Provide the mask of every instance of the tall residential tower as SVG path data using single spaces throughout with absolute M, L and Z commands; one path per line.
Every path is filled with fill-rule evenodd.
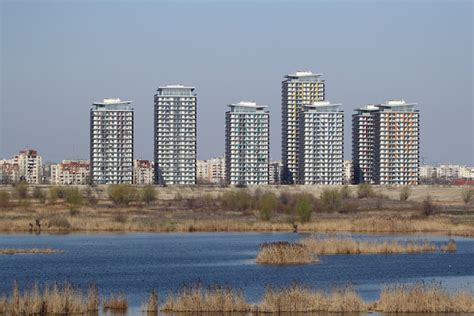
M 104 99 L 103 102 L 94 102 L 90 112 L 90 162 L 91 184 L 120 184 L 124 183 L 131 184 L 133 180 L 133 160 L 134 150 L 133 143 L 134 111 L 131 105 L 131 101 L 122 101 L 119 99 Z
M 269 165 L 269 112 L 266 106 L 258 105 L 254 102 L 240 102 L 238 103 L 229 105 L 230 110 L 226 112 L 226 182 L 231 185 L 254 185 L 269 184 L 269 179 L 268 171 Z
M 163 185 L 194 185 L 196 181 L 196 143 L 197 139 L 196 132 L 196 114 L 197 98 L 194 92 L 194 87 L 187 87 L 180 85 L 166 85 L 158 88 L 154 98 L 154 149 L 155 171 L 155 183 Z
M 295 73 L 287 75 L 282 83 L 282 161 L 283 165 L 282 176 L 282 183 L 295 183 L 298 181 L 299 129 L 299 122 L 298 124 L 299 115 L 304 105 L 311 104 L 316 102 L 325 100 L 325 81 L 321 79 L 322 74 L 314 74 L 308 71 L 299 71 Z
M 339 109 L 341 104 L 333 104 L 328 101 L 321 101 L 309 105 L 305 105 L 303 109 L 300 113 L 299 140 L 299 158 L 298 163 L 299 167 L 298 178 L 298 183 L 308 185 L 320 184 L 335 185 L 343 184 L 343 141 L 344 119 L 343 111 Z

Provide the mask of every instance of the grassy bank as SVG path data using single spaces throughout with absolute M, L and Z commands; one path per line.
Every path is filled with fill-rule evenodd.
M 296 284 L 283 288 L 267 287 L 260 302 L 253 304 L 247 301 L 242 291 L 224 286 L 216 285 L 205 288 L 199 284 L 186 285 L 174 292 L 169 292 L 163 304 L 159 306 L 157 293 L 153 290 L 143 304 L 142 311 L 155 312 L 159 310 L 173 312 L 254 312 L 274 313 L 287 312 L 362 312 L 375 311 L 392 313 L 401 312 L 424 312 L 439 313 L 444 312 L 461 313 L 474 313 L 474 294 L 470 292 L 450 292 L 440 284 L 426 283 L 419 283 L 411 285 L 403 285 L 399 284 L 387 285 L 382 291 L 379 299 L 373 302 L 365 302 L 357 292 L 350 287 L 336 288 L 329 292 L 315 289 Z M 40 287 L 36 285 L 22 292 L 15 285 L 9 297 L 0 297 L 0 314 L 9 315 L 60 315 L 95 313 L 101 308 L 117 311 L 125 311 L 128 307 L 128 301 L 123 294 L 109 296 L 104 301 L 100 298 L 96 287 L 92 286 L 85 293 L 67 283 L 61 286 L 55 285 L 51 287 Z
M 0 248 L 0 255 L 5 254 L 3 255 L 23 254 L 49 254 L 62 253 L 63 251 L 50 248 L 27 248 L 23 249 L 19 248 Z

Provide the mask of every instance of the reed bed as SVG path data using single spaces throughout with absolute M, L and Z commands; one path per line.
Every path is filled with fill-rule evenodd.
M 0 249 L 0 255 L 2 254 L 6 255 L 21 254 L 49 254 L 62 253 L 63 251 L 50 248 L 24 248 L 26 249 L 18 248 L 2 248 L 4 249 Z
M 177 293 L 169 293 L 164 304 L 161 308 L 162 311 L 185 312 L 245 312 L 250 311 L 251 306 L 247 303 L 242 291 L 233 289 L 225 286 L 217 285 L 212 286 L 205 289 L 199 284 L 184 285 L 179 289 Z
M 390 241 L 377 242 L 357 241 L 350 237 L 331 237 L 327 238 L 315 237 L 309 237 L 298 241 L 311 253 L 320 255 L 337 254 L 388 254 L 411 253 L 434 252 L 438 249 L 435 244 L 426 240 L 422 241 L 406 241 L 408 242 Z
M 390 285 L 385 287 L 380 294 L 380 299 L 374 303 L 373 309 L 377 311 L 398 313 L 405 312 L 427 312 L 434 313 L 443 312 L 466 313 L 474 313 L 474 294 L 467 292 L 448 293 L 447 289 L 438 284 L 417 283 L 413 285 Z
M 256 262 L 260 264 L 299 264 L 312 263 L 318 261 L 318 260 L 309 250 L 307 246 L 297 243 L 293 243 L 282 241 L 278 242 L 264 243 L 260 246 L 260 249 L 256 259 Z
M 11 296 L 7 299 L 6 297 L 0 298 L 0 312 L 10 315 L 25 315 L 66 314 L 83 313 L 97 311 L 99 307 L 99 299 L 97 289 L 93 284 L 86 295 L 69 283 L 65 283 L 62 285 L 55 284 L 51 287 L 46 285 L 42 289 L 36 284 L 22 292 L 15 283 L 13 287 Z
M 127 310 L 128 306 L 128 300 L 125 294 L 124 293 L 120 293 L 118 294 L 113 294 L 106 298 L 103 304 L 104 309 L 107 310 Z
M 363 301 L 356 291 L 349 287 L 336 289 L 329 293 L 319 290 L 314 290 L 294 283 L 291 287 L 274 289 L 270 287 L 266 289 L 262 300 L 258 306 L 258 312 L 265 312 L 273 313 L 286 312 L 316 312 L 320 311 L 335 312 L 358 312 L 367 311 L 367 305 Z
M 143 311 L 148 312 L 157 312 L 159 311 L 158 302 L 158 296 L 157 292 L 153 289 L 150 293 L 147 299 L 144 303 L 142 309 Z
M 456 252 L 457 250 L 457 246 L 456 242 L 452 239 L 450 239 L 447 243 L 447 244 L 441 246 L 441 251 L 446 252 Z

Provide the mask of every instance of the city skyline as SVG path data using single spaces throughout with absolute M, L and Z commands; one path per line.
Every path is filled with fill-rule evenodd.
M 351 159 L 351 114 L 357 108 L 391 99 L 404 99 L 417 102 L 422 113 L 421 162 L 472 164 L 474 155 L 472 141 L 472 72 L 466 71 L 472 68 L 472 19 L 470 2 L 401 4 L 378 7 L 373 3 L 363 2 L 360 9 L 354 4 L 302 3 L 297 9 L 286 3 L 269 4 L 265 2 L 218 4 L 197 1 L 190 4 L 164 2 L 161 6 L 144 2 L 136 7 L 124 2 L 114 6 L 105 2 L 84 4 L 50 2 L 2 3 L 2 107 L 0 157 L 8 157 L 23 148 L 36 148 L 47 162 L 72 158 L 85 158 L 89 156 L 88 117 L 91 102 L 109 97 L 133 100 L 136 112 L 135 151 L 137 159 L 153 159 L 153 93 L 159 85 L 179 83 L 195 87 L 199 100 L 197 107 L 198 160 L 224 154 L 224 123 L 227 104 L 241 100 L 255 100 L 268 105 L 271 113 L 270 146 L 272 160 L 280 159 L 281 115 L 281 83 L 286 75 L 302 69 L 322 73 L 327 85 L 327 99 L 340 102 L 345 113 L 344 146 L 345 159 Z M 79 22 L 112 12 L 119 22 L 130 6 L 145 20 L 132 23 L 127 30 L 112 20 L 110 26 L 102 25 L 95 29 Z M 287 48 L 285 38 L 295 30 L 294 26 L 280 22 L 285 13 L 290 17 L 301 16 L 301 41 L 306 36 L 319 37 L 324 46 L 304 41 L 297 50 Z M 159 31 L 168 20 L 166 13 L 171 18 L 183 14 L 189 24 Z M 320 9 L 320 23 L 328 25 L 327 31 L 311 27 L 311 10 Z M 221 24 L 233 14 L 238 16 L 251 15 L 247 25 Z M 209 39 L 199 38 L 199 32 L 204 31 L 221 40 L 222 46 L 206 49 Z M 269 13 L 268 23 L 262 25 L 251 19 L 259 17 L 264 11 Z M 348 24 L 356 22 L 353 30 L 357 40 L 346 34 Z M 152 44 L 147 42 L 154 33 L 162 43 Z M 208 23 L 202 23 L 194 14 L 210 18 Z M 24 19 L 32 19 L 29 27 L 20 25 Z M 176 44 L 177 49 L 162 50 L 171 43 Z M 335 25 L 331 20 L 340 17 L 342 25 Z M 49 20 L 51 12 L 58 16 L 58 21 Z M 395 18 L 408 15 L 400 25 Z M 147 10 L 158 15 L 153 22 Z M 115 26 L 124 31 L 118 38 Z M 233 34 L 234 42 L 227 39 L 226 34 Z M 385 32 L 378 33 L 375 23 Z M 64 29 L 54 29 L 59 22 Z M 193 49 L 181 50 L 186 44 Z M 188 27 L 197 23 L 195 31 Z M 362 18 L 371 18 L 371 24 Z M 214 25 L 223 25 L 219 31 Z M 342 13 L 352 8 L 351 13 Z

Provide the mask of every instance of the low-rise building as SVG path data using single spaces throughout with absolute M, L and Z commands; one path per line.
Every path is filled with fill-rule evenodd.
M 217 158 L 213 158 L 205 160 L 198 160 L 196 167 L 197 173 L 197 177 L 198 181 L 204 183 L 208 183 L 221 184 L 225 182 L 225 157 L 219 157 Z
M 60 163 L 56 164 L 52 164 L 50 167 L 51 175 L 50 179 L 50 183 L 54 185 L 85 185 L 90 184 L 90 164 L 89 160 L 64 160 Z
M 133 184 L 140 185 L 144 185 L 153 184 L 154 182 L 154 162 L 149 160 L 134 160 L 133 175 Z
M 38 155 L 36 150 L 29 149 L 22 150 L 11 159 L 7 160 L 0 160 L 1 178 L 2 183 L 15 183 L 20 181 L 24 181 L 30 184 L 40 184 L 42 181 L 42 157 Z

